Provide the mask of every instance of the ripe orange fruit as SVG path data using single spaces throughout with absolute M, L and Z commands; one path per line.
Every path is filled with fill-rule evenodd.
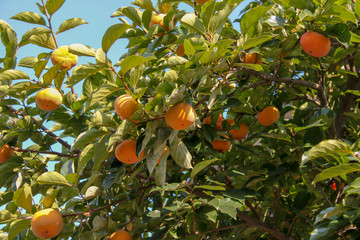
M 240 122 L 242 123 L 239 123 L 239 129 L 230 129 L 229 132 L 234 139 L 239 140 L 240 140 L 246 137 L 249 131 L 248 126 L 244 123 Z M 232 127 L 235 123 L 233 119 L 227 119 L 227 120 Z
M 130 120 L 131 116 L 141 107 L 139 105 L 130 95 L 126 94 L 125 95 L 119 96 L 116 100 L 114 104 L 115 111 L 122 121 L 126 119 Z M 140 122 L 138 121 L 132 121 L 135 122 Z
M 185 56 L 185 51 L 184 46 L 181 42 L 181 45 L 180 43 L 176 49 L 176 55 L 181 57 Z
M 260 54 L 258 53 L 250 53 L 252 54 L 247 54 L 246 53 L 244 62 L 247 64 L 259 64 L 259 66 L 262 62 L 262 59 Z
M 45 111 L 51 111 L 57 109 L 62 103 L 62 96 L 58 90 L 54 88 L 46 88 L 41 90 L 36 94 L 35 98 L 37 105 L 39 108 Z
M 304 51 L 308 54 L 314 57 L 322 57 L 328 54 L 330 50 L 331 46 L 331 42 L 329 38 L 317 32 L 312 31 L 308 31 L 303 34 L 300 39 L 300 44 Z
M 130 240 L 132 239 L 130 235 L 127 231 L 123 230 L 119 230 L 113 233 L 109 236 L 108 240 Z
M 31 223 L 32 231 L 35 236 L 41 239 L 45 239 L 52 238 L 58 235 L 59 235 L 63 228 L 63 220 L 61 215 L 57 210 L 50 208 L 36 212 L 32 217 Z
M 139 160 L 136 154 L 136 141 L 132 140 L 125 140 L 116 147 L 115 151 L 115 155 L 118 160 L 124 163 L 129 164 L 133 164 L 139 161 Z M 140 159 L 144 156 L 144 152 L 143 151 L 140 155 Z
M 0 149 L 0 163 L 4 163 L 10 158 L 14 156 L 14 151 L 8 144 L 4 144 Z
M 195 121 L 197 116 L 195 110 L 190 104 L 182 102 L 184 103 L 179 103 L 168 109 L 165 115 L 165 120 L 168 126 L 176 130 L 182 130 L 187 128 L 191 126 Z
M 279 111 L 276 107 L 272 106 L 268 106 L 259 113 L 257 118 L 259 123 L 263 126 L 269 126 L 276 122 L 279 119 L 280 115 Z
M 212 146 L 215 151 L 223 152 L 227 151 L 230 147 L 231 146 L 231 142 L 227 140 L 221 139 L 214 139 L 212 143 Z M 223 136 L 223 137 L 228 138 L 227 136 Z
M 203 4 L 209 1 L 210 0 L 194 0 L 194 2 L 196 2 L 198 4 Z
M 223 129 L 222 124 L 222 123 L 224 120 L 223 116 L 221 115 L 223 114 L 219 114 L 219 116 L 216 123 L 216 128 L 215 126 L 216 131 L 219 131 Z M 211 116 L 209 116 L 207 117 L 203 120 L 204 125 L 205 124 L 211 124 Z
M 169 155 L 169 151 L 167 150 L 169 150 L 167 146 L 166 146 L 158 161 L 157 164 L 160 164 L 161 159 L 165 153 L 166 151 L 167 153 L 167 158 Z
M 169 31 L 170 30 L 169 28 L 165 26 L 164 19 L 164 17 L 167 15 L 160 13 L 162 14 L 157 14 L 153 16 L 152 17 L 149 24 L 149 29 L 151 29 L 153 25 L 157 24 L 162 27 L 165 31 Z M 166 33 L 160 33 L 156 35 L 156 36 L 160 37 L 164 35 Z M 172 19 L 171 24 L 172 27 L 174 24 Z
M 53 64 L 54 65 L 61 63 L 62 63 L 60 69 L 67 69 L 69 70 L 77 64 L 78 60 L 78 56 L 69 52 L 69 47 L 67 46 L 62 46 L 57 49 L 54 50 L 51 55 L 51 61 Z

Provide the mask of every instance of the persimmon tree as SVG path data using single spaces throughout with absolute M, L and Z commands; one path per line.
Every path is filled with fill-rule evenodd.
M 359 103 L 360 32 L 359 28 L 360 2 L 348 0 L 263 0 L 250 2 L 244 9 L 237 8 L 242 0 L 180 1 L 134 0 L 131 6 L 115 8 L 112 16 L 120 21 L 107 28 L 98 49 L 79 43 L 69 44 L 55 62 L 50 61 L 53 51 L 61 46 L 61 34 L 87 22 L 81 18 L 64 19 L 55 30 L 52 17 L 68 1 L 62 0 L 34 1 L 39 12 L 20 12 L 12 18 L 35 26 L 20 37 L 4 19 L 0 20 L 1 43 L 6 51 L 0 59 L 0 136 L 1 156 L 0 171 L 1 239 L 36 239 L 31 227 L 32 215 L 44 209 L 53 208 L 62 215 L 63 229 L 55 239 L 106 239 L 113 233 L 129 235 L 134 239 L 354 239 L 360 238 L 359 223 L 360 166 L 359 159 Z M 49 88 L 57 89 L 62 95 L 61 106 L 51 111 L 41 110 L 35 102 L 37 92 Z M 127 39 L 126 54 L 109 60 L 108 55 L 117 39 Z M 16 59 L 25 44 L 43 47 L 36 55 Z M 130 115 L 118 115 L 123 103 L 134 102 Z M 114 155 L 121 156 L 128 154 L 140 160 L 133 164 L 119 161 Z M 136 142 L 135 149 L 115 148 L 125 141 Z M 75 55 L 89 63 L 74 65 Z M 300 45 L 300 37 L 307 32 L 317 32 L 310 35 Z M 190 107 L 166 113 L 179 104 Z M 241 137 L 234 138 L 230 130 L 241 130 Z M 232 22 L 228 16 L 235 11 L 239 18 Z M 221 142 L 223 148 L 214 148 L 213 141 Z M 67 54 L 71 54 L 71 62 L 66 66 Z M 116 101 L 120 96 L 126 96 L 126 100 Z M 310 38 L 319 35 L 324 41 Z M 273 111 L 262 111 L 269 106 Z M 244 60 L 251 54 L 252 60 Z

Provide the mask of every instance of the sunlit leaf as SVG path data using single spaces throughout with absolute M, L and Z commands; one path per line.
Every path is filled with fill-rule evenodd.
M 60 25 L 58 30 L 56 34 L 58 34 L 74 28 L 81 25 L 86 24 L 87 24 L 87 22 L 80 18 L 71 18 L 66 20 Z
M 37 24 L 46 26 L 45 19 L 41 16 L 38 14 L 34 12 L 30 12 L 29 11 L 25 12 L 22 12 L 17 14 L 10 18 L 17 20 L 22 21 L 33 24 Z
M 37 178 L 37 183 L 39 184 L 43 184 L 60 185 L 71 186 L 66 180 L 64 176 L 57 172 L 55 171 L 51 171 L 53 172 L 46 172 L 41 175 Z

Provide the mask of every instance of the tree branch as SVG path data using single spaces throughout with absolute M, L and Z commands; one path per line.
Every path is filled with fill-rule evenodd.
M 19 152 L 28 152 L 39 153 L 55 155 L 62 156 L 62 157 L 75 158 L 79 156 L 79 154 L 67 154 L 51 151 L 43 151 L 35 150 L 25 149 L 14 147 L 13 150 Z
M 344 128 L 347 121 L 348 117 L 345 113 L 349 111 L 352 107 L 356 96 L 350 93 L 345 93 L 341 101 L 337 115 L 335 121 L 335 127 L 336 133 L 335 138 L 338 139 L 342 138 L 344 132 Z M 346 90 L 358 90 L 358 89 L 360 85 L 360 77 L 352 76 L 354 75 L 349 75 L 348 78 Z M 352 61 L 345 67 L 350 71 L 357 73 L 356 68 Z
M 328 104 L 326 96 L 323 88 L 320 84 L 303 80 L 299 79 L 288 78 L 284 78 L 278 77 L 274 75 L 270 75 L 265 73 L 242 67 L 238 67 L 237 69 L 255 76 L 261 79 L 263 79 L 262 80 L 243 89 L 240 91 L 244 91 L 251 88 L 265 84 L 267 82 L 285 83 L 291 85 L 298 85 L 316 90 L 317 90 L 319 99 L 322 106 L 327 108 Z
M 281 232 L 277 229 L 272 226 L 262 222 L 259 220 L 253 217 L 248 215 L 245 213 L 238 210 L 237 213 L 237 217 L 247 222 L 248 226 L 253 227 L 255 227 L 263 231 L 267 232 L 277 239 L 280 240 L 289 240 L 292 238 L 287 237 L 286 234 L 285 234 Z
M 70 150 L 71 149 L 71 145 L 70 145 L 55 134 L 49 130 L 44 126 L 41 124 L 39 127 L 47 134 L 54 138 L 55 140 L 65 147 Z M 25 114 L 20 112 L 13 108 L 14 107 L 9 106 L 9 107 L 11 110 L 11 112 L 17 115 L 24 117 L 26 116 Z M 38 121 L 32 116 L 29 115 L 36 126 L 37 124 L 38 126 Z M 80 152 L 80 150 L 78 149 L 74 149 L 72 152 L 79 154 Z

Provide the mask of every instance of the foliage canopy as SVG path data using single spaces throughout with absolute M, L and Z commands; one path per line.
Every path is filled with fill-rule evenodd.
M 106 30 L 99 50 L 76 42 L 69 46 L 69 52 L 88 59 L 88 63 L 75 66 L 72 70 L 60 69 L 62 63 L 54 65 L 49 61 L 53 50 L 59 47 L 57 35 L 88 23 L 80 18 L 64 19 L 57 30 L 52 28 L 52 17 L 65 4 L 65 0 L 43 0 L 37 4 L 39 11 L 18 13 L 11 18 L 36 26 L 19 37 L 8 23 L 0 19 L 1 41 L 7 52 L 0 59 L 0 147 L 9 144 L 16 154 L 0 166 L 0 206 L 1 239 L 36 239 L 30 228 L 31 217 L 38 209 L 57 208 L 63 216 L 64 227 L 57 239 L 105 239 L 116 230 L 125 229 L 135 239 L 359 239 L 360 203 L 359 119 L 360 51 L 360 2 L 353 0 L 264 0 L 251 2 L 239 14 L 239 18 L 231 23 L 229 16 L 243 0 L 212 0 L 200 5 L 189 0 L 171 1 L 134 0 L 132 6 L 118 8 L 112 16 L 120 21 Z M 193 125 L 183 130 L 174 130 L 167 125 L 164 118 L 167 109 L 181 102 L 189 103 L 195 109 L 197 118 Z M 299 39 L 306 31 L 316 31 L 331 39 L 331 52 L 322 58 L 311 57 L 301 49 Z M 62 105 L 54 111 L 43 111 L 35 103 L 35 94 L 46 86 L 58 89 L 63 97 Z M 127 139 L 135 140 L 137 154 L 144 152 L 144 158 L 131 166 L 115 159 L 115 147 Z M 121 120 L 114 110 L 115 99 L 127 93 L 141 106 L 129 119 Z M 280 112 L 280 119 L 268 127 L 257 123 L 257 115 L 267 106 L 275 106 Z M 127 39 L 126 53 L 118 59 L 108 59 L 107 54 L 118 39 Z M 42 46 L 43 52 L 17 60 L 17 52 L 29 44 Z M 148 29 L 153 15 L 160 13 L 160 5 L 171 3 L 163 20 L 164 27 L 157 24 Z M 232 139 L 229 130 L 239 128 L 241 122 L 249 127 L 248 137 L 241 140 Z M 231 148 L 224 152 L 213 151 L 213 139 L 231 140 Z M 245 53 L 259 53 L 262 59 L 262 64 L 244 63 Z M 220 113 L 227 119 L 234 119 L 235 125 L 223 120 L 220 132 L 214 129 Z M 185 56 L 176 56 L 178 44 L 183 44 Z M 53 151 L 54 144 L 62 144 L 61 152 Z M 203 120 L 210 116 L 212 124 L 203 124 Z M 179 3 L 187 5 L 188 12 L 179 7 Z M 80 94 L 75 93 L 74 86 L 82 90 Z M 171 154 L 163 154 L 166 146 Z M 37 203 L 33 196 L 41 196 Z

